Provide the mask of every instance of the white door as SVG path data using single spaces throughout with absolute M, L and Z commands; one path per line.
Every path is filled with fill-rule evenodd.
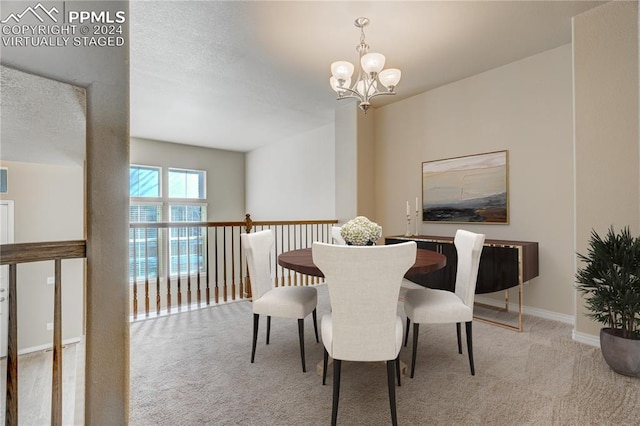
M 8 348 L 8 266 L 1 266 L 0 273 L 0 357 L 6 357 Z M 0 244 L 10 243 L 14 243 L 14 202 L 7 200 L 0 200 Z

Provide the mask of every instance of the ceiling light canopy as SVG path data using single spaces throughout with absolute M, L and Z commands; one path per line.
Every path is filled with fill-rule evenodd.
M 361 17 L 355 20 L 354 25 L 361 29 L 360 44 L 355 48 L 359 53 L 360 62 L 357 79 L 352 81 L 352 76 L 354 72 L 354 65 L 346 61 L 337 61 L 331 64 L 332 77 L 330 79 L 330 86 L 338 95 L 338 100 L 343 99 L 354 98 L 359 100 L 359 107 L 366 113 L 370 105 L 370 100 L 379 95 L 395 95 L 394 90 L 401 78 L 401 70 L 393 68 L 384 69 L 385 57 L 382 53 L 368 53 L 369 47 L 365 42 L 364 27 L 368 25 L 370 21 L 365 17 Z M 380 89 L 381 85 L 386 89 Z

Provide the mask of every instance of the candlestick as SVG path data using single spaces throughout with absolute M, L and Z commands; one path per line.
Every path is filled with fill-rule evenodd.
M 406 232 L 405 236 L 410 236 L 411 234 L 411 217 L 409 213 L 408 212 L 406 216 L 407 218 L 407 225 Z M 408 204 L 407 205 L 408 207 Z
M 417 196 L 415 199 L 415 211 L 417 212 L 419 211 L 418 198 Z
M 419 213 L 418 210 L 416 210 L 415 215 L 416 219 L 415 228 L 415 234 L 416 236 L 420 235 L 419 232 L 419 219 L 418 221 L 419 215 L 418 217 Z
M 406 215 L 410 215 L 410 210 L 409 203 L 410 202 L 406 201 Z

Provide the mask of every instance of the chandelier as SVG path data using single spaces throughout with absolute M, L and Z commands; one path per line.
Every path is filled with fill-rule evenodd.
M 331 64 L 332 77 L 330 79 L 330 86 L 338 95 L 338 100 L 354 98 L 359 100 L 359 107 L 365 114 L 370 106 L 370 99 L 380 95 L 395 95 L 394 90 L 401 77 L 401 70 L 393 68 L 383 70 L 385 63 L 385 56 L 379 53 L 368 53 L 369 47 L 365 42 L 364 27 L 371 23 L 367 17 L 361 17 L 355 20 L 354 25 L 361 30 L 360 43 L 356 48 L 359 53 L 360 65 L 357 78 L 353 83 L 351 78 L 354 72 L 354 65 L 347 61 L 336 61 Z

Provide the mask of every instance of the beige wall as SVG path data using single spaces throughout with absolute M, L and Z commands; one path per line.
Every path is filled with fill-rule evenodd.
M 640 233 L 640 196 L 639 173 L 640 165 L 638 119 L 638 2 L 614 2 L 589 11 L 574 18 L 573 38 L 575 109 L 576 207 L 575 227 L 577 252 L 585 253 L 592 228 L 602 235 L 611 224 L 617 230 L 628 224 L 634 234 Z M 595 335 L 602 326 L 586 318 L 582 300 L 578 295 L 577 303 L 578 310 L 576 332 Z
M 206 190 L 208 207 L 207 206 L 208 221 L 243 221 L 245 216 L 245 157 L 243 153 L 149 140 L 137 138 L 131 138 L 130 153 L 130 160 L 131 164 L 154 166 L 159 166 L 165 169 L 169 167 L 202 170 L 207 172 Z
M 421 198 L 421 164 L 425 161 L 503 150 L 509 150 L 509 196 L 510 224 L 501 225 L 421 223 L 420 229 L 422 234 L 452 236 L 459 227 L 486 234 L 488 238 L 539 241 L 540 276 L 525 286 L 524 298 L 526 306 L 571 318 L 574 313 L 573 276 L 574 251 L 573 208 L 572 88 L 571 45 L 566 45 L 442 87 L 376 110 L 376 215 L 387 235 L 404 234 L 406 230 L 406 200 L 414 208 L 416 195 Z M 514 291 L 511 300 L 517 300 Z
M 14 200 L 14 243 L 84 239 L 84 171 L 82 167 L 48 165 L 31 163 L 2 161 L 1 165 L 8 168 L 9 178 L 9 193 L 1 195 L 2 200 Z M 53 322 L 54 285 L 47 284 L 47 277 L 54 277 L 54 262 L 36 262 L 20 265 L 18 269 L 18 345 L 19 352 L 47 349 L 53 345 L 53 332 L 46 329 L 46 325 Z M 78 339 L 83 335 L 83 286 L 84 260 L 73 259 L 62 261 L 62 294 L 63 340 Z
M 375 201 L 376 197 L 375 178 L 375 110 L 371 109 L 365 114 L 358 108 L 358 104 L 350 99 L 336 106 L 335 119 L 335 184 L 336 218 L 341 224 L 357 216 L 367 216 L 372 220 L 376 221 Z
M 357 185 L 358 189 L 357 206 L 357 215 L 367 217 L 376 222 L 375 197 L 375 136 L 374 132 L 375 116 L 376 111 L 371 109 L 365 114 L 358 110 L 357 117 Z

